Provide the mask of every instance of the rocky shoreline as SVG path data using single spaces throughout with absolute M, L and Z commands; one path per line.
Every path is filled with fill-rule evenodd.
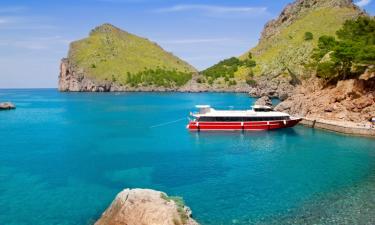
M 194 93 L 205 92 L 248 93 L 254 88 L 245 83 L 247 82 L 238 82 L 238 84 L 232 86 L 215 84 L 211 86 L 205 83 L 199 83 L 198 79 L 202 76 L 198 74 L 194 74 L 192 79 L 184 85 L 180 87 L 163 87 L 150 85 L 146 86 L 133 87 L 129 85 L 125 85 L 123 86 L 113 82 L 105 81 L 96 81 L 90 78 L 88 78 L 84 70 L 79 68 L 74 65 L 67 58 L 61 59 L 58 89 L 62 92 L 187 92 Z
M 356 135 L 361 135 L 375 137 L 374 126 L 370 121 L 375 115 L 375 72 L 368 71 L 357 79 L 351 79 L 339 81 L 336 85 L 331 85 L 325 88 L 321 80 L 317 78 L 312 78 L 303 82 L 304 83 L 296 88 L 293 95 L 275 107 L 275 110 L 286 112 L 294 116 L 305 118 L 302 123 L 309 125 L 316 124 L 313 127 L 321 128 L 347 134 Z
M 255 97 L 260 97 L 266 95 L 284 100 L 290 96 L 295 88 L 291 83 L 291 80 L 286 78 L 278 79 L 261 78 L 257 79 L 257 84 L 252 86 L 248 85 L 245 81 L 238 81 L 236 85 L 229 86 L 224 84 L 219 84 L 209 85 L 206 83 L 199 83 L 198 80 L 203 76 L 198 74 L 194 74 L 192 79 L 184 85 L 180 87 L 169 87 L 147 86 L 133 87 L 128 85 L 122 86 L 113 82 L 105 81 L 95 81 L 90 78 L 88 78 L 84 70 L 76 67 L 66 58 L 61 60 L 58 89 L 62 92 L 181 92 L 190 93 L 211 92 L 234 93 L 250 93 L 250 96 Z

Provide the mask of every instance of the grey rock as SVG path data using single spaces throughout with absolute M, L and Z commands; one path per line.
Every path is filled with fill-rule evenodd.
M 16 108 L 16 107 L 13 103 L 9 102 L 2 102 L 4 103 L 0 103 L 0 110 L 11 110 Z
M 270 97 L 266 95 L 267 96 L 264 96 L 258 99 L 255 103 L 255 105 L 263 106 L 267 106 L 272 107 L 272 101 Z
M 258 78 L 256 87 L 250 87 L 249 95 L 252 97 L 261 97 L 266 95 L 272 98 L 278 98 L 283 101 L 284 100 L 293 94 L 295 88 L 296 87 L 290 84 L 290 79 L 284 78 L 280 78 L 280 77 L 272 79 L 268 79 L 267 77 L 260 77 L 262 78 Z

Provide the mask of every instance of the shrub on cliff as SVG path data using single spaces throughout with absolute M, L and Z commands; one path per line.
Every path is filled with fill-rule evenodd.
M 360 17 L 355 20 L 346 21 L 341 29 L 336 32 L 337 37 L 338 39 L 332 36 L 323 36 L 319 38 L 318 48 L 315 49 L 312 57 L 317 66 L 317 74 L 318 76 L 330 81 L 346 79 L 350 77 L 357 76 L 361 71 L 353 72 L 352 68 L 357 66 L 366 65 L 375 65 L 375 19 L 370 17 Z M 329 61 L 323 60 L 327 55 L 329 53 Z
M 256 86 L 257 82 L 251 77 L 247 77 L 246 80 L 246 82 L 248 85 L 254 87 L 252 86 Z
M 313 33 L 309 32 L 305 32 L 304 39 L 306 41 L 313 40 Z

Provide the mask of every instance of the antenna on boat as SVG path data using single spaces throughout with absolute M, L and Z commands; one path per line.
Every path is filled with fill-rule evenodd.
M 151 130 L 153 128 L 161 127 L 176 123 L 181 121 L 186 120 L 186 117 L 181 118 L 176 120 L 163 123 L 151 126 L 150 125 Z

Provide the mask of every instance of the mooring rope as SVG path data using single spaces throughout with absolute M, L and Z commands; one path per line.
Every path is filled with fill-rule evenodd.
M 188 118 L 184 117 L 173 121 L 168 122 L 155 125 L 154 125 L 149 128 L 153 128 L 160 127 L 168 125 L 179 122 L 183 120 L 185 120 Z

